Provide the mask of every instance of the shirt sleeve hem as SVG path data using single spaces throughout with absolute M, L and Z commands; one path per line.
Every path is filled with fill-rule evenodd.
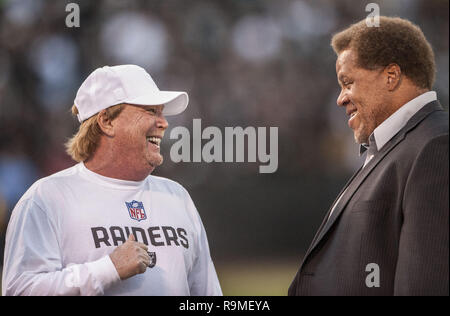
M 98 260 L 93 262 L 87 263 L 88 268 L 92 273 L 96 281 L 100 283 L 103 290 L 108 288 L 119 281 L 121 280 L 116 269 L 113 263 L 108 255 Z

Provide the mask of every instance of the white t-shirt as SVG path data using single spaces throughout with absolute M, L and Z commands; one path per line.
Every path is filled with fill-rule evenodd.
M 2 295 L 193 295 L 223 295 L 210 254 L 206 233 L 199 215 L 187 191 L 178 183 L 161 177 L 151 176 L 140 182 L 119 180 L 105 177 L 88 170 L 82 162 L 72 167 L 42 179 L 33 184 L 16 205 L 9 223 L 6 238 L 2 286 Z M 139 241 L 148 245 L 152 261 L 145 273 L 136 275 L 126 280 L 121 281 L 109 255 L 115 248 L 125 242 L 131 232 Z

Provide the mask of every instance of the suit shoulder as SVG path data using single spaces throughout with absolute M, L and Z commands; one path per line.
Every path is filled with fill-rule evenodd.
M 441 110 L 433 112 L 421 122 L 417 127 L 421 133 L 431 138 L 434 138 L 438 136 L 444 135 L 448 135 L 449 131 L 449 113 L 445 110 Z
M 447 111 L 439 110 L 431 113 L 425 118 L 421 121 L 411 130 L 407 133 L 406 138 L 410 141 L 408 142 L 414 149 L 414 147 L 420 150 L 430 142 L 433 140 L 442 136 L 449 136 L 449 116 Z

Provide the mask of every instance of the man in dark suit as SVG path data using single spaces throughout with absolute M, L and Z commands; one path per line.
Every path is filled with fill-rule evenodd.
M 341 92 L 337 100 L 339 106 L 344 107 L 349 118 L 348 125 L 353 130 L 356 141 L 366 153 L 365 163 L 348 182 L 331 207 L 313 240 L 289 289 L 289 295 L 449 295 L 449 205 L 448 114 L 439 103 L 435 92 L 431 90 L 434 81 L 435 69 L 434 54 L 422 31 L 406 19 L 381 17 L 379 27 L 369 27 L 362 21 L 335 35 L 332 40 L 332 45 L 337 55 L 336 70 Z

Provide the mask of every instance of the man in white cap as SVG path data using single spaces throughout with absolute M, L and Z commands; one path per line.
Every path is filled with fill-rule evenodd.
M 206 233 L 199 215 L 187 191 L 176 182 L 149 174 L 164 161 L 160 151 L 160 143 L 168 124 L 164 115 L 174 115 L 183 111 L 189 102 L 186 92 L 160 91 L 148 73 L 140 67 L 132 65 L 98 68 L 86 79 L 78 90 L 72 110 L 81 123 L 79 131 L 66 143 L 67 151 L 79 164 L 35 182 L 17 204 L 12 214 L 7 231 L 2 287 L 2 295 L 223 295 L 210 254 Z

